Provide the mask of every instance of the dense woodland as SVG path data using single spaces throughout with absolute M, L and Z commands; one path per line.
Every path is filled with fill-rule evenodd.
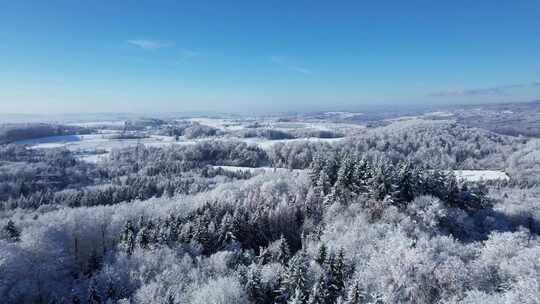
M 12 143 L 12 142 L 31 139 L 54 136 L 72 135 L 81 134 L 89 134 L 93 131 L 87 128 L 72 126 L 39 123 L 17 124 L 13 123 L 11 124 L 0 124 L 0 144 Z
M 113 151 L 105 162 L 84 163 L 65 149 L 30 149 L 21 145 L 3 145 L 0 149 L 0 301 L 4 303 L 284 303 L 296 304 L 423 303 L 538 303 L 540 296 L 540 141 L 531 138 L 506 136 L 446 121 L 405 121 L 366 130 L 337 142 L 296 141 L 277 143 L 267 149 L 233 140 L 204 140 L 194 144 L 163 147 L 136 146 Z M 456 178 L 453 169 L 484 169 L 505 170 L 511 181 L 467 182 Z M 214 129 L 186 123 L 185 128 L 169 129 L 172 135 L 196 137 L 200 134 L 216 134 Z M 216 166 L 289 168 L 256 174 L 241 170 L 231 171 Z M 260 130 L 254 136 L 275 136 Z

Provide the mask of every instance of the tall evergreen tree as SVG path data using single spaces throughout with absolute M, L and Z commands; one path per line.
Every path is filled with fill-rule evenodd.
M 285 288 L 288 294 L 291 295 L 299 292 L 303 304 L 306 301 L 308 297 L 306 278 L 308 265 L 308 257 L 306 252 L 303 249 L 299 254 L 295 255 L 289 262 L 289 267 L 288 267 L 284 282 Z
M 229 212 L 228 212 L 222 217 L 221 221 L 220 226 L 218 230 L 218 241 L 222 246 L 230 242 L 231 235 L 232 229 L 232 218 Z
M 330 178 L 328 174 L 324 169 L 320 174 L 318 179 L 316 183 L 316 189 L 320 191 L 321 192 L 320 194 L 321 196 L 325 196 L 330 191 L 332 184 Z
M 319 247 L 317 255 L 315 261 L 320 265 L 324 265 L 326 261 L 327 255 L 327 247 L 323 242 Z
M 172 237 L 171 239 L 172 234 L 171 227 L 172 225 L 169 220 L 166 220 L 162 223 L 160 225 L 158 221 L 158 224 L 156 240 L 158 244 L 165 245 L 170 244 L 172 241 Z
M 401 162 L 399 166 L 396 177 L 397 194 L 396 195 L 399 202 L 403 204 L 409 202 L 413 200 L 417 192 L 417 188 L 416 183 L 418 179 L 415 175 L 416 172 L 414 170 L 411 166 L 410 162 Z
M 323 213 L 323 199 L 321 195 L 324 192 L 317 186 L 313 186 L 309 188 L 306 198 L 305 204 L 306 212 L 306 216 L 314 221 L 315 224 L 319 223 L 322 219 Z
M 365 298 L 359 287 L 359 283 L 357 281 L 352 285 L 351 285 L 348 291 L 347 296 L 345 303 L 346 304 L 361 304 L 364 302 Z
M 362 158 L 354 164 L 351 190 L 357 194 L 364 193 L 368 192 L 369 181 L 371 180 L 372 176 L 372 170 L 370 164 L 366 160 Z
M 2 229 L 3 235 L 6 240 L 13 242 L 18 242 L 20 239 L 20 232 L 13 221 L 10 218 L 7 223 Z
M 250 299 L 253 303 L 265 303 L 266 299 L 263 285 L 261 281 L 261 275 L 260 270 L 256 267 L 252 267 L 254 268 L 250 268 L 247 274 L 246 283 L 245 287 L 247 292 Z
M 332 282 L 337 288 L 338 292 L 340 292 L 344 289 L 345 283 L 346 269 L 345 258 L 344 249 L 340 248 L 337 258 L 335 259 L 334 268 L 329 270 L 332 272 L 331 275 L 333 282 Z
M 450 206 L 457 207 L 464 207 L 460 205 L 460 201 L 459 196 L 460 192 L 457 180 L 455 176 L 454 172 L 451 172 L 447 174 L 445 182 L 444 194 L 442 198 L 445 202 L 447 202 Z
M 310 166 L 309 174 L 312 184 L 316 184 L 321 174 L 321 171 L 323 171 L 325 164 L 325 160 L 323 156 L 319 153 L 316 153 Z
M 370 188 L 371 194 L 374 198 L 378 200 L 382 200 L 388 195 L 392 195 L 393 193 L 394 187 L 391 174 L 392 171 L 387 168 L 382 164 L 378 164 L 378 165 L 370 181 Z
M 296 289 L 293 296 L 287 301 L 287 304 L 304 304 L 307 302 L 303 293 L 300 289 Z
M 129 219 L 126 223 L 122 232 L 120 244 L 122 249 L 130 256 L 133 252 L 135 248 L 136 239 L 135 230 L 130 220 Z
M 326 280 L 324 276 L 325 275 L 321 275 L 318 280 L 314 285 L 311 290 L 309 298 L 307 303 L 310 304 L 325 304 L 330 303 L 330 297 L 327 286 Z
M 338 170 L 337 173 L 336 183 L 340 183 L 344 188 L 350 188 L 352 181 L 354 173 L 354 162 L 351 156 L 347 155 L 345 155 L 342 159 Z
M 329 206 L 335 203 L 338 203 L 344 205 L 348 202 L 348 199 L 347 190 L 340 180 L 338 180 L 331 188 L 329 194 L 325 197 L 323 205 L 328 206 Z
M 332 303 L 336 300 L 342 293 L 344 288 L 345 282 L 345 269 L 344 252 L 341 248 L 337 256 L 332 254 L 328 259 L 327 266 L 327 282 L 329 297 Z
M 280 263 L 284 265 L 286 265 L 290 258 L 291 252 L 290 254 L 290 249 L 286 239 L 285 240 L 283 234 L 279 240 L 278 249 L 276 260 Z
M 195 241 L 202 245 L 203 251 L 203 252 L 208 253 L 210 248 L 210 239 L 208 231 L 208 227 L 209 223 L 207 222 L 205 217 L 203 217 L 198 220 L 195 224 L 193 238 L 194 242 Z
M 145 249 L 149 248 L 150 242 L 150 233 L 147 227 L 143 226 L 139 231 L 137 234 L 136 239 L 136 244 L 141 248 Z

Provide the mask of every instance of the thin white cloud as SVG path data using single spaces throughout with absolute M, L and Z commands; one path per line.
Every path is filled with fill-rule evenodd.
M 271 55 L 270 60 L 274 63 L 282 65 L 285 64 L 285 60 L 284 57 L 278 56 L 272 56 Z
M 531 82 L 533 83 L 510 84 L 491 87 L 485 88 L 475 88 L 469 89 L 451 90 L 441 91 L 429 94 L 429 96 L 438 97 L 446 97 L 469 96 L 482 96 L 480 95 L 489 96 L 501 96 L 508 95 L 508 90 L 515 89 L 522 89 L 529 88 L 540 87 L 540 82 Z
M 313 73 L 312 72 L 312 71 L 306 68 L 301 67 L 297 66 L 289 66 L 288 68 L 293 71 L 304 74 L 308 75 Z
M 179 52 L 178 59 L 174 62 L 171 64 L 175 66 L 182 65 L 191 60 L 195 58 L 200 56 L 201 54 L 200 52 L 188 49 L 181 49 Z
M 286 58 L 282 56 L 270 56 L 270 61 L 291 71 L 302 74 L 307 75 L 313 74 L 313 71 L 307 68 L 290 63 L 292 62 Z
M 147 50 L 155 50 L 171 46 L 172 44 L 167 42 L 163 42 L 155 40 L 137 39 L 133 39 L 135 40 L 128 40 L 127 43 L 134 46 Z
M 187 60 L 198 56 L 200 55 L 200 53 L 196 51 L 188 49 L 182 49 L 180 53 L 181 56 L 183 60 Z

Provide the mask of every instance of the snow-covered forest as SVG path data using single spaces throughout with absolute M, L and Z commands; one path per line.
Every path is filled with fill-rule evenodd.
M 161 303 L 165 304 L 286 303 L 295 304 L 424 303 L 540 303 L 540 140 L 512 126 L 512 134 L 466 123 L 463 109 L 448 113 L 425 113 L 414 116 L 368 119 L 361 113 L 330 112 L 311 115 L 248 118 L 230 117 L 201 117 L 66 123 L 62 125 L 13 125 L 4 127 L 3 143 L 0 147 L 0 303 Z

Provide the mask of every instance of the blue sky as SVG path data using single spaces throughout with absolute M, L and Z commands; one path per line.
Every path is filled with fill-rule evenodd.
M 30 1 L 2 1 L 0 12 L 0 113 L 124 112 L 219 111 L 234 112 L 339 109 L 352 109 L 375 105 L 471 103 L 540 100 L 540 1 L 293 1 L 54 1 Z

